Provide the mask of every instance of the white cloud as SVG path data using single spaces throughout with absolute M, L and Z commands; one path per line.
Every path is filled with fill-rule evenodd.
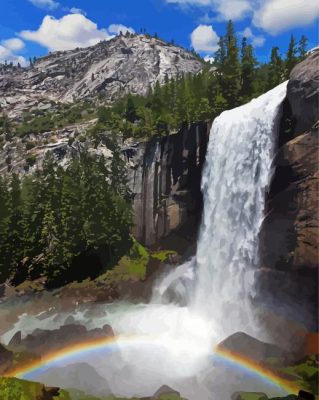
M 15 64 L 19 63 L 23 66 L 27 65 L 26 59 L 22 56 L 14 54 L 14 52 L 3 44 L 0 44 L 0 63 L 3 63 L 7 61 L 8 63 L 12 62 Z
M 218 19 L 225 20 L 240 20 L 246 17 L 252 10 L 251 1 L 247 0 L 220 0 L 215 2 L 216 4 L 216 8 L 219 14 Z
M 81 14 L 85 16 L 88 14 L 83 10 L 79 8 L 75 7 L 71 7 L 73 8 L 67 9 L 65 10 L 68 11 L 73 14 Z
M 217 34 L 210 25 L 200 25 L 191 33 L 191 41 L 192 47 L 196 50 L 194 51 L 199 51 L 208 53 L 212 53 L 217 50 L 219 38 Z
M 133 28 L 127 27 L 121 24 L 111 24 L 107 29 L 110 34 L 114 34 L 118 35 L 121 31 L 124 35 L 126 32 L 135 33 L 135 32 Z
M 59 3 L 57 1 L 53 0 L 29 0 L 33 5 L 39 8 L 47 9 L 52 10 L 53 10 L 59 7 Z
M 242 33 L 242 37 L 243 36 L 250 40 L 254 47 L 262 47 L 264 44 L 266 40 L 264 36 L 260 35 L 254 35 L 250 27 L 246 27 Z
M 111 35 L 104 29 L 98 29 L 97 24 L 96 24 L 81 14 L 70 14 L 57 19 L 51 16 L 45 16 L 38 30 L 34 31 L 25 30 L 20 33 L 20 36 L 25 39 L 33 41 L 42 45 L 52 51 L 59 50 L 66 50 L 73 49 L 77 47 L 87 47 L 95 44 L 102 40 L 110 39 Z
M 212 11 L 216 12 L 216 17 L 213 19 L 222 20 L 238 20 L 242 19 L 252 12 L 253 9 L 252 4 L 255 0 L 166 0 L 166 3 L 173 3 L 178 4 L 182 7 L 193 6 L 203 7 Z M 209 16 L 208 14 L 205 14 L 204 19 L 200 22 L 207 23 L 213 22 L 208 20 Z
M 319 15 L 319 0 L 165 0 L 166 3 L 177 4 L 181 7 L 198 7 L 203 9 L 206 13 L 199 22 L 208 24 L 215 20 L 241 20 L 247 17 L 251 17 L 255 26 L 262 29 L 267 32 L 274 35 L 298 27 L 306 26 L 314 22 Z M 258 38 L 256 43 L 261 45 L 262 39 Z
M 295 27 L 299 27 L 308 25 L 315 21 L 319 14 L 319 2 L 316 0 L 263 0 L 261 6 L 254 14 L 253 23 L 258 27 L 263 29 L 273 35 L 286 31 Z
M 68 50 L 80 47 L 87 47 L 92 46 L 103 40 L 109 40 L 121 31 L 124 33 L 128 31 L 134 33 L 133 29 L 120 24 L 112 24 L 106 29 L 99 29 L 96 23 L 81 14 L 69 14 L 58 19 L 48 15 L 44 17 L 43 21 L 38 29 L 34 31 L 26 30 L 20 32 L 20 36 L 24 39 L 36 42 L 47 48 L 51 51 Z
M 15 51 L 21 50 L 21 49 L 25 47 L 25 44 L 21 39 L 17 38 L 12 38 L 10 39 L 4 40 L 1 42 L 3 45 L 5 47 L 10 50 Z

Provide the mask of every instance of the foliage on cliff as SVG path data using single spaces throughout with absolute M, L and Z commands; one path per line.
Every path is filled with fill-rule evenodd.
M 225 36 L 220 37 L 219 46 L 213 64 L 207 63 L 202 72 L 195 75 L 182 75 L 172 79 L 166 78 L 165 84 L 161 86 L 157 83 L 151 92 L 146 97 L 129 95 L 120 99 L 111 107 L 101 107 L 98 112 L 99 122 L 90 132 L 94 136 L 106 129 L 123 134 L 126 137 L 148 137 L 154 135 L 164 135 L 179 127 L 183 124 L 213 119 L 223 111 L 243 104 L 271 89 L 288 78 L 290 72 L 294 65 L 305 56 L 307 41 L 304 35 L 301 39 L 298 47 L 293 35 L 285 59 L 280 55 L 278 46 L 272 49 L 270 62 L 263 64 L 258 63 L 255 57 L 253 45 L 247 43 L 247 39 L 243 37 L 240 49 L 233 25 L 229 20 Z
M 84 152 L 64 169 L 58 165 L 51 153 L 48 152 L 42 169 L 20 181 L 16 174 L 10 178 L 0 177 L 0 281 L 3 281 L 14 274 L 14 283 L 22 282 L 29 274 L 33 278 L 44 275 L 48 277 L 48 284 L 53 286 L 63 284 L 73 280 L 97 276 L 99 272 L 116 262 L 130 246 L 131 240 L 129 234 L 131 223 L 131 212 L 130 195 L 127 189 L 122 161 L 116 156 L 109 166 L 103 157 L 97 159 Z M 33 265 L 35 257 L 38 261 Z

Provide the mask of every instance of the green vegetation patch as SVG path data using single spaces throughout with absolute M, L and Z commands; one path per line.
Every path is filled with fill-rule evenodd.
M 170 250 L 163 250 L 159 251 L 156 251 L 151 253 L 151 257 L 154 259 L 161 261 L 159 262 L 164 262 L 168 260 L 170 256 L 173 256 L 177 254 L 176 251 Z
M 0 377 L 0 386 L 1 400 L 71 400 L 71 398 L 67 392 L 63 390 L 58 390 L 58 395 L 56 395 L 56 391 L 50 389 L 39 383 L 26 381 L 15 378 L 10 378 Z
M 296 365 L 287 367 L 285 368 L 281 368 L 282 372 L 295 376 L 297 385 L 314 394 L 317 395 L 319 394 L 319 372 L 318 365 L 316 361 L 316 356 L 314 355 L 304 359 L 302 362 Z

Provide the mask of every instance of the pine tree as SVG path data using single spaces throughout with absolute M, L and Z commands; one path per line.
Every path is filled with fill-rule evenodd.
M 297 54 L 297 50 L 295 38 L 292 34 L 291 36 L 288 49 L 287 54 L 285 65 L 285 74 L 287 79 L 288 79 L 291 71 L 298 61 Z
M 17 268 L 18 264 L 22 259 L 24 251 L 24 241 L 22 219 L 22 206 L 21 191 L 20 180 L 17 174 L 13 174 L 11 179 L 9 192 L 9 196 L 10 212 L 8 222 L 8 228 L 7 242 L 9 249 L 8 265 L 11 271 L 13 271 Z
M 226 50 L 225 39 L 222 35 L 219 39 L 218 45 L 218 49 L 215 54 L 214 63 L 217 68 L 220 72 L 222 71 L 225 64 L 226 58 Z
M 273 88 L 282 82 L 284 73 L 283 62 L 281 57 L 279 53 L 279 48 L 277 47 L 273 47 L 271 53 L 271 59 L 269 65 L 268 82 L 267 89 L 269 90 Z
M 298 47 L 299 59 L 302 60 L 305 56 L 307 52 L 308 39 L 307 38 L 305 35 L 302 35 L 299 42 Z
M 257 64 L 257 61 L 253 53 L 253 47 L 251 44 L 247 45 L 247 39 L 244 37 L 242 41 L 241 60 L 241 96 L 244 102 L 248 101 L 253 97 L 255 76 L 255 68 Z
M 125 111 L 125 119 L 130 122 L 133 123 L 136 121 L 137 117 L 136 109 L 133 98 L 129 93 L 127 100 Z
M 227 23 L 227 30 L 225 39 L 226 51 L 226 56 L 224 64 L 220 72 L 224 75 L 221 88 L 223 97 L 226 99 L 229 108 L 233 108 L 239 104 L 239 96 L 240 90 L 241 74 L 239 58 L 239 50 L 237 44 L 237 39 L 234 32 L 234 26 L 231 20 Z
M 162 111 L 163 107 L 162 95 L 162 91 L 160 86 L 159 81 L 157 81 L 154 87 L 153 93 L 152 96 L 152 110 L 155 116 L 155 118 L 158 118 L 160 115 Z
M 0 176 L 0 283 L 4 282 L 10 275 L 10 266 L 11 262 L 10 255 L 10 245 L 8 241 L 9 233 L 9 220 L 11 211 L 10 206 L 10 198 L 9 191 L 8 182 L 6 178 Z

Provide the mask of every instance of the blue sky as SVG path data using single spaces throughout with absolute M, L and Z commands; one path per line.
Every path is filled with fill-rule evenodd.
M 62 50 L 74 47 L 84 47 L 96 43 L 102 39 L 109 39 L 120 30 L 130 29 L 139 32 L 142 27 L 150 33 L 157 32 L 159 36 L 167 40 L 172 40 L 186 47 L 193 47 L 204 56 L 213 56 L 219 35 L 224 33 L 226 21 L 230 18 L 234 20 L 236 30 L 239 36 L 245 35 L 255 44 L 256 54 L 260 61 L 267 60 L 272 46 L 277 45 L 285 54 L 291 33 L 298 38 L 304 33 L 309 39 L 309 48 L 318 45 L 318 28 L 319 2 L 315 0 L 2 0 L 0 19 L 0 62 L 6 60 L 25 64 L 29 57 L 45 55 L 49 51 Z

